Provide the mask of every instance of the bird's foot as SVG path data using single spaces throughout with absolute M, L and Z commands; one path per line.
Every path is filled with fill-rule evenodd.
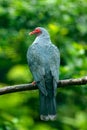
M 44 121 L 48 121 L 49 120 L 49 116 L 47 115 L 40 115 L 40 119 Z
M 34 87 L 36 84 L 36 82 L 34 81 L 31 83 Z

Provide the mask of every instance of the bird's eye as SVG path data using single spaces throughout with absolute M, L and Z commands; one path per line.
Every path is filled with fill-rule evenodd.
M 42 31 L 39 29 L 35 29 L 36 32 L 39 33 Z

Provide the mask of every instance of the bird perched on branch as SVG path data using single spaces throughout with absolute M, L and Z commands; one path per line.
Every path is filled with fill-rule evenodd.
M 60 55 L 59 51 L 55 45 L 53 45 L 50 39 L 50 36 L 47 30 L 41 27 L 36 27 L 34 31 L 30 32 L 29 35 L 36 35 L 36 38 L 32 44 L 28 49 L 27 54 L 27 58 L 28 64 L 30 68 L 30 70 L 33 76 L 35 81 L 34 80 L 33 84 L 37 84 L 37 85 L 39 89 L 40 99 L 40 119 L 46 121 L 51 120 L 55 120 L 56 118 L 56 98 L 55 100 L 57 84 L 59 79 L 59 73 L 60 59 Z

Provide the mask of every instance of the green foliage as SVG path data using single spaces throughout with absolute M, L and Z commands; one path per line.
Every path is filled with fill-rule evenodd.
M 23 65 L 16 65 L 12 68 L 11 68 L 7 75 L 8 80 L 18 83 L 17 82 L 19 83 L 24 82 L 30 82 L 32 80 L 32 76 L 27 66 Z M 14 75 L 13 76 L 13 74 L 14 74 Z
M 48 29 L 50 33 L 51 37 L 53 43 L 58 46 L 61 54 L 60 79 L 72 78 L 76 78 L 81 77 L 86 75 L 87 69 L 87 10 L 87 0 L 44 0 L 30 0 L 32 1 L 26 0 L 0 0 L 0 87 L 12 84 L 19 84 L 31 82 L 33 79 L 27 65 L 26 54 L 28 47 L 33 41 L 35 37 L 29 37 L 28 34 L 31 30 L 38 26 L 42 26 Z M 87 128 L 86 123 L 87 125 L 87 93 L 86 86 L 82 87 L 81 86 L 77 87 L 63 88 L 58 89 L 57 98 L 58 107 L 57 111 L 58 115 L 56 122 L 41 122 L 39 119 L 39 95 L 37 91 L 24 92 L 0 96 L 0 130 L 40 130 L 86 130 Z

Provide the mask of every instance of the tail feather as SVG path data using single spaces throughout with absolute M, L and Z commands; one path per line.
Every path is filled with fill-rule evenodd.
M 46 121 L 50 119 L 51 120 L 55 120 L 56 116 L 56 103 L 55 96 L 52 97 L 46 96 L 41 92 L 40 93 L 40 116 L 41 120 L 45 120 Z
M 43 120 L 41 119 L 45 120 L 44 119 L 48 120 L 48 118 L 51 120 L 55 120 L 56 114 L 56 100 L 55 96 L 56 98 L 56 93 L 57 83 L 51 75 L 51 73 L 47 73 L 45 76 L 45 86 L 47 93 L 47 95 L 43 93 L 39 90 L 40 94 L 40 113 L 41 117 L 44 117 L 40 119 Z
M 47 100 L 48 98 L 48 103 L 47 101 L 48 107 L 48 114 L 51 115 L 56 115 L 56 102 L 55 97 L 51 97 L 50 99 L 48 96 Z

